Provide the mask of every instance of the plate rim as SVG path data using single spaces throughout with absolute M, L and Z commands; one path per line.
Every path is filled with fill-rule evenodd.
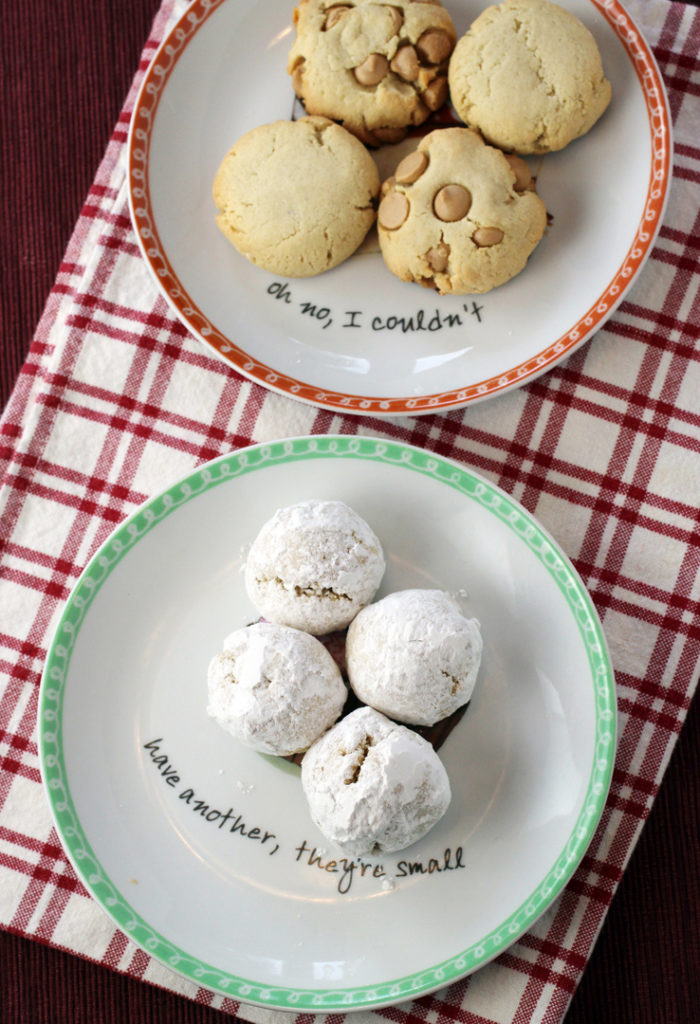
M 647 111 L 651 143 L 651 166 L 643 212 L 625 257 L 606 288 L 568 331 L 522 362 L 493 377 L 445 391 L 417 396 L 390 397 L 357 395 L 325 390 L 279 371 L 257 359 L 219 331 L 187 293 L 178 278 L 161 243 L 151 204 L 148 169 L 152 131 L 161 97 L 176 63 L 188 42 L 214 12 L 230 0 L 194 0 L 159 45 L 144 76 L 134 104 L 127 139 L 127 190 L 130 215 L 139 248 L 156 286 L 178 318 L 198 340 L 237 372 L 268 390 L 329 411 L 375 416 L 420 415 L 468 406 L 531 382 L 577 350 L 600 329 L 620 304 L 648 258 L 659 231 L 669 197 L 673 143 L 670 109 L 664 82 L 649 44 L 619 0 L 587 0 L 606 19 L 627 53 L 637 77 Z
M 184 475 L 134 510 L 97 549 L 75 584 L 55 628 L 42 675 L 37 711 L 39 761 L 43 783 L 57 832 L 74 869 L 92 897 L 127 936 L 166 967 L 213 991 L 269 1008 L 318 1012 L 377 1008 L 428 994 L 473 972 L 512 945 L 551 905 L 579 866 L 603 814 L 614 768 L 617 728 L 617 708 L 613 666 L 600 620 L 582 579 L 568 557 L 544 527 L 511 496 L 477 472 L 453 460 L 402 442 L 344 435 L 316 435 L 260 443 L 219 456 Z M 352 458 L 391 463 L 423 474 L 455 488 L 494 514 L 526 543 L 548 571 L 572 612 L 587 651 L 595 709 L 593 761 L 581 810 L 566 842 L 540 883 L 508 918 L 477 943 L 430 967 L 373 985 L 318 989 L 268 985 L 234 975 L 182 950 L 151 928 L 102 869 L 72 802 L 61 733 L 63 700 L 69 673 L 72 648 L 92 602 L 116 564 L 159 522 L 201 493 L 243 475 L 279 463 L 317 458 Z

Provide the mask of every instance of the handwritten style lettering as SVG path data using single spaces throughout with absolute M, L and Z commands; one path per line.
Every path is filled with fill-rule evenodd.
M 192 811 L 220 830 L 226 829 L 230 834 L 260 843 L 270 857 L 280 849 L 276 834 L 258 826 L 252 826 L 231 806 L 225 811 L 212 805 L 197 795 L 192 787 L 186 787 L 179 792 L 178 799 L 183 801 Z M 173 787 L 180 782 L 180 776 L 172 767 L 167 755 L 161 752 L 162 737 L 144 744 L 144 749 L 148 750 L 152 761 L 168 784 Z
M 464 327 L 466 323 L 482 322 L 483 306 L 472 300 L 461 304 L 461 312 L 451 312 L 441 311 L 437 306 L 432 309 L 420 309 L 410 314 L 371 315 L 365 311 L 354 309 L 343 310 L 339 326 L 343 329 L 361 328 L 365 327 L 373 332 L 395 332 L 403 334 L 426 332 L 430 333 Z M 288 305 L 295 306 L 301 316 L 308 317 L 315 321 L 325 330 L 335 322 L 335 310 L 307 300 L 296 301 L 288 283 L 281 281 L 273 281 L 266 289 L 269 296 Z

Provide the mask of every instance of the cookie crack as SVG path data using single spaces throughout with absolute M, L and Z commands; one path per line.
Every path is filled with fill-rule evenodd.
M 297 585 L 293 586 L 296 596 L 303 597 L 310 596 L 308 597 L 328 598 L 331 600 L 343 600 L 352 601 L 350 595 L 336 590 L 330 587 L 321 587 L 312 584 L 304 587 Z
M 441 668 L 441 674 L 452 683 L 450 691 L 451 695 L 455 695 L 458 691 L 460 687 L 460 681 L 457 677 L 445 670 Z
M 356 757 L 349 771 L 344 780 L 345 785 L 351 785 L 356 783 L 360 776 L 362 768 L 368 754 L 369 750 L 374 744 L 374 738 L 367 733 L 358 744 L 354 751 Z
M 548 81 L 544 73 L 544 68 L 543 61 L 538 49 L 537 42 L 529 31 L 526 25 L 515 19 L 514 24 L 516 27 L 516 35 L 521 36 L 523 44 L 533 59 L 533 70 L 539 82 L 545 87 L 547 95 L 556 95 L 556 90 L 554 84 Z

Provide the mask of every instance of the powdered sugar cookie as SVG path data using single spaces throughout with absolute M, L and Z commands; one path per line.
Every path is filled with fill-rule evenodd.
M 393 177 L 383 184 L 377 224 L 382 255 L 389 269 L 400 279 L 436 288 L 440 293 L 482 293 L 500 285 L 521 272 L 546 229 L 546 207 L 536 193 L 526 162 L 486 144 L 477 132 L 460 127 L 435 130 L 421 140 L 416 150 L 401 161 Z
M 336 663 L 321 642 L 308 633 L 271 623 L 261 622 L 235 631 L 224 642 L 223 651 L 211 661 L 208 673 L 208 712 L 225 730 L 250 747 L 265 753 L 286 756 L 305 750 L 339 718 L 348 693 Z
M 451 800 L 449 779 L 442 763 L 430 744 L 412 730 L 392 722 L 371 708 L 365 707 L 355 711 L 343 719 L 310 747 L 303 759 L 301 777 L 311 816 L 323 835 L 352 857 L 401 850 L 424 836 L 443 816 Z
M 361 611 L 348 628 L 346 647 L 347 672 L 352 688 L 359 699 L 391 718 L 409 724 L 430 726 L 451 714 L 468 702 L 472 695 L 482 656 L 482 640 L 478 621 L 463 615 L 456 601 L 447 593 L 437 590 L 412 589 L 392 593 Z
M 611 87 L 603 72 L 601 57 L 594 36 L 573 14 L 549 0 L 508 0 L 500 5 L 487 8 L 458 42 L 450 60 L 449 85 L 453 106 L 465 123 L 479 130 L 487 140 L 504 149 L 527 154 L 559 150 L 588 131 L 600 117 L 610 103 Z
M 405 134 L 407 126 L 420 124 L 447 100 L 447 67 L 457 36 L 450 16 L 437 0 L 395 0 L 390 4 L 368 0 L 334 3 L 327 0 L 301 0 L 294 12 L 296 39 L 290 52 L 287 66 L 296 92 L 308 113 L 325 115 L 336 120 L 369 145 L 398 142 Z
M 320 635 L 344 628 L 373 597 L 380 584 L 385 568 L 385 562 L 380 542 L 367 523 L 344 502 L 312 500 L 281 509 L 263 526 L 252 544 L 246 561 L 245 582 L 249 598 L 265 618 Z
M 357 249 L 375 220 L 374 202 L 379 188 L 379 175 L 372 157 L 355 137 L 327 118 L 307 117 L 294 122 L 282 121 L 257 127 L 240 138 L 225 157 L 214 180 L 213 195 L 219 212 L 216 219 L 220 230 L 244 257 L 271 273 L 292 277 L 316 275 L 341 263 Z

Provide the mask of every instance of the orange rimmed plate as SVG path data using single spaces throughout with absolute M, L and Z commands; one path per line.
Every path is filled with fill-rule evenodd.
M 612 104 L 592 131 L 558 153 L 530 160 L 551 224 L 524 271 L 507 284 L 482 296 L 444 296 L 398 280 L 386 269 L 372 235 L 354 256 L 328 273 L 307 279 L 285 279 L 268 274 L 241 257 L 218 231 L 210 186 L 222 157 L 242 134 L 258 125 L 298 114 L 285 63 L 293 37 L 292 3 L 269 0 L 194 0 L 159 48 L 146 75 L 135 106 L 129 140 L 129 195 L 131 212 L 141 250 L 160 290 L 187 327 L 235 370 L 271 390 L 330 410 L 383 416 L 414 415 L 460 407 L 500 394 L 534 379 L 571 354 L 603 325 L 637 278 L 658 233 L 668 194 L 672 149 L 669 107 L 655 58 L 631 18 L 616 0 L 563 0 L 595 35 L 613 91 Z M 446 4 L 461 35 L 484 6 L 469 0 L 453 0 Z M 390 146 L 376 155 L 381 166 L 390 166 L 396 155 Z

